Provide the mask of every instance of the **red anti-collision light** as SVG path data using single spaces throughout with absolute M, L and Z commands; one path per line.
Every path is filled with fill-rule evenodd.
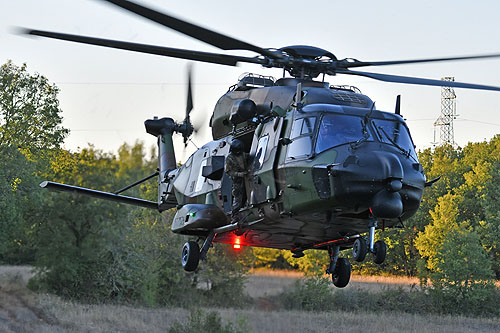
M 238 237 L 236 237 L 233 245 L 233 249 L 241 249 L 240 238 Z

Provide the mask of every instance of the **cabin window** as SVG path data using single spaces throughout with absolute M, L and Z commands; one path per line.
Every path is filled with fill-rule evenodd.
M 293 141 L 288 145 L 287 156 L 288 159 L 293 159 L 309 157 L 311 154 L 313 141 L 312 136 L 315 130 L 316 121 L 316 117 L 305 117 L 294 120 L 292 127 L 290 138 Z
M 195 192 L 199 192 L 201 191 L 206 180 L 206 179 L 203 175 L 203 167 L 207 165 L 208 157 L 201 162 L 199 169 L 199 172 L 196 184 Z
M 373 124 L 379 137 L 380 141 L 385 143 L 392 144 L 396 144 L 400 148 L 404 149 L 411 156 L 417 161 L 417 157 L 412 140 L 406 127 L 403 123 L 397 121 L 374 119 Z
M 267 149 L 267 145 L 269 140 L 269 135 L 262 136 L 259 140 L 254 160 L 254 165 L 255 169 L 259 169 L 262 167 Z
M 355 142 L 362 139 L 367 135 L 367 141 L 372 141 L 373 139 L 370 132 L 363 133 L 363 118 L 355 116 L 342 115 L 338 114 L 325 114 L 322 119 L 320 125 L 315 149 L 315 153 L 318 154 L 333 147 L 344 144 Z

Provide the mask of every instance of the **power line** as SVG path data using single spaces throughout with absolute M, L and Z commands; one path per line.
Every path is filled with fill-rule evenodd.
M 500 128 L 500 124 L 496 123 L 494 123 L 482 121 L 468 119 L 460 118 L 461 119 L 457 119 L 457 121 L 464 121 L 477 123 L 489 125 L 494 126 L 499 126 Z

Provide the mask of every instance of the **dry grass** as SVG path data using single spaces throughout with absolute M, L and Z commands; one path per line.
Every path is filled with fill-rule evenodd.
M 166 308 L 154 309 L 126 306 L 104 305 L 86 305 L 66 301 L 51 295 L 35 295 L 25 288 L 26 282 L 32 273 L 30 267 L 0 267 L 0 332 L 165 332 L 176 321 L 188 321 L 189 310 L 177 308 Z M 324 332 L 341 331 L 362 332 L 371 331 L 398 332 L 500 332 L 500 319 L 467 318 L 458 316 L 416 315 L 401 313 L 344 312 L 340 311 L 318 313 L 280 310 L 276 305 L 264 298 L 259 298 L 254 309 L 239 310 L 235 309 L 204 309 L 204 311 L 217 311 L 225 321 L 235 322 L 239 316 L 245 317 L 249 330 L 256 332 Z M 249 277 L 249 282 L 254 284 L 254 289 L 265 289 L 271 293 L 286 288 L 287 283 L 291 283 L 302 277 L 294 273 L 281 272 L 256 272 Z M 353 284 L 365 283 L 374 285 L 378 283 L 397 285 L 411 285 L 415 280 L 402 278 L 368 277 L 353 276 Z
M 326 332 L 339 331 L 364 332 L 369 331 L 398 332 L 434 332 L 438 331 L 449 332 L 500 332 L 500 321 L 495 319 L 478 319 L 453 316 L 427 316 L 393 313 L 353 313 L 340 311 L 319 313 L 292 311 L 265 311 L 258 309 L 245 310 L 227 309 L 204 309 L 204 311 L 217 311 L 224 320 L 235 322 L 238 317 L 244 317 L 250 330 L 254 332 Z M 71 332 L 164 332 L 177 320 L 185 322 L 190 314 L 188 310 L 175 308 L 163 309 L 153 309 L 135 308 L 123 306 L 97 305 L 84 305 L 65 302 L 55 297 L 46 295 L 40 298 L 39 306 L 50 311 L 57 317 L 62 328 Z
M 255 298 L 266 296 L 276 295 L 280 293 L 286 288 L 290 286 L 296 281 L 304 277 L 303 273 L 297 271 L 275 270 L 255 270 L 250 272 L 249 276 L 247 277 L 246 290 L 248 294 Z M 412 277 L 384 276 L 370 276 L 352 275 L 349 283 L 345 290 L 355 289 L 359 289 L 371 292 L 378 292 L 389 289 L 396 289 L 400 288 L 407 290 L 419 287 L 419 279 Z
M 280 270 L 254 270 L 247 277 L 245 288 L 246 293 L 253 298 L 258 298 L 276 295 L 282 292 L 289 287 L 299 279 L 304 278 L 304 276 L 301 272 Z
M 370 276 L 352 275 L 349 284 L 345 289 L 347 290 L 352 289 L 360 289 L 365 290 L 371 292 L 378 292 L 383 291 L 389 289 L 396 289 L 401 288 L 405 290 L 410 290 L 414 288 L 419 288 L 420 284 L 418 278 L 410 277 L 388 276 Z

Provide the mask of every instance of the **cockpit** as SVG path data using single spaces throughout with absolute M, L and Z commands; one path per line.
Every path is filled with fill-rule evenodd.
M 375 111 L 367 115 L 366 109 L 350 110 L 355 112 L 325 112 L 318 108 L 318 112 L 304 112 L 293 120 L 290 136 L 291 143 L 287 147 L 287 159 L 292 160 L 311 157 L 342 145 L 349 144 L 354 149 L 361 146 L 363 142 L 376 141 L 396 147 L 403 154 L 417 161 L 417 156 L 407 127 L 402 119 L 398 116 Z

